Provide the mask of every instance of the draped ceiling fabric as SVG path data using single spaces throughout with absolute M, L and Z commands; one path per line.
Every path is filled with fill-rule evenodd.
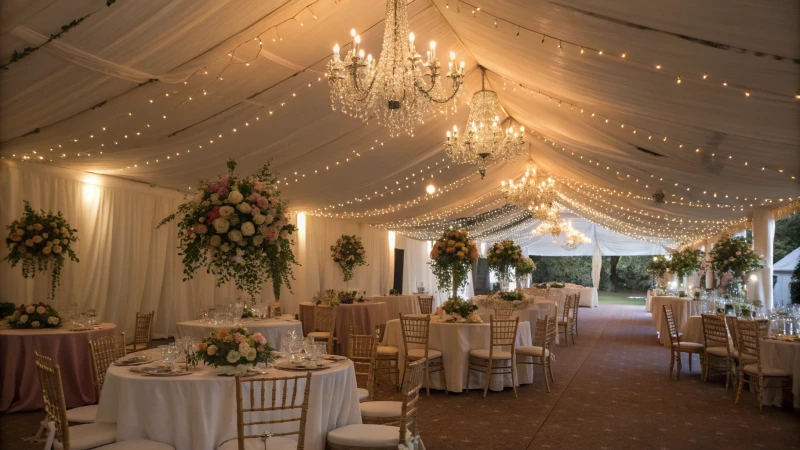
M 107 8 L 102 0 L 4 1 L 0 27 L 0 63 L 8 62 L 14 52 L 40 44 L 63 25 L 91 13 L 89 17 L 55 41 L 0 71 L 0 157 L 27 165 L 58 167 L 128 179 L 163 188 L 159 201 L 138 198 L 135 189 L 122 200 L 150 211 L 113 226 L 141 227 L 171 210 L 198 180 L 223 173 L 227 158 L 236 158 L 241 172 L 272 160 L 286 198 L 309 219 L 308 245 L 321 244 L 310 226 L 315 216 L 339 217 L 398 231 L 422 223 L 435 228 L 440 221 L 489 212 L 505 204 L 497 188 L 501 181 L 522 175 L 525 160 L 492 165 L 483 181 L 469 165 L 453 165 L 443 151 L 444 132 L 455 124 L 463 129 L 469 110 L 463 103 L 455 113 L 428 116 L 412 135 L 391 136 L 374 121 L 363 123 L 331 109 L 324 71 L 334 43 L 347 44 L 351 27 L 361 32 L 365 50 L 379 56 L 386 3 L 374 0 L 117 1 Z M 575 215 L 595 223 L 595 241 L 604 255 L 614 249 L 611 231 L 646 241 L 669 245 L 709 237 L 751 218 L 756 206 L 776 207 L 800 196 L 800 93 L 798 2 L 712 0 L 698 5 L 687 0 L 592 2 L 585 0 L 563 0 L 554 2 L 413 0 L 409 2 L 409 23 L 420 44 L 436 39 L 440 53 L 454 50 L 467 66 L 466 98 L 480 87 L 479 64 L 487 69 L 487 86 L 497 91 L 503 110 L 526 128 L 534 162 L 557 179 L 561 203 Z M 82 209 L 82 196 L 54 192 L 42 196 L 42 207 Z M 156 274 L 156 266 L 137 268 L 140 279 L 180 277 L 176 255 L 169 253 L 158 260 L 176 274 Z M 136 238 L 156 251 L 171 248 L 170 235 L 148 229 Z M 529 221 L 507 231 L 499 224 L 490 235 L 527 234 L 536 224 Z M 21 210 L 20 197 L 5 197 L 4 223 Z M 332 277 L 330 267 L 320 262 L 319 279 L 304 280 L 309 290 Z M 210 283 L 169 289 L 198 289 L 195 295 L 212 297 Z M 79 227 L 83 243 L 106 235 L 101 222 L 96 235 Z M 664 191 L 667 203 L 655 204 L 650 198 L 657 187 Z M 117 190 L 103 191 L 98 201 L 116 201 Z M 153 299 L 152 293 L 124 292 L 119 295 Z M 570 254 L 594 254 L 593 244 Z M 370 287 L 388 287 L 390 282 L 370 280 Z M 424 194 L 429 182 L 439 189 L 435 195 Z

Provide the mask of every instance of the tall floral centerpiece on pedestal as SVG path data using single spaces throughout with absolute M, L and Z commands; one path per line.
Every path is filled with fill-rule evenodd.
M 703 253 L 699 250 L 695 250 L 688 247 L 671 252 L 671 259 L 669 262 L 669 270 L 677 275 L 681 281 L 685 276 L 696 273 L 701 268 L 702 257 Z
M 530 277 L 534 272 L 536 268 L 536 266 L 532 259 L 524 256 L 520 259 L 519 259 L 514 267 L 517 280 L 519 286 L 524 287 L 529 287 Z
M 655 255 L 647 265 L 647 271 L 653 278 L 653 288 L 658 287 L 665 288 L 665 274 L 670 270 L 669 267 L 670 261 L 666 259 L 666 257 L 662 255 Z
M 363 266 L 368 265 L 366 261 L 366 255 L 365 250 L 360 238 L 354 235 L 343 235 L 330 247 L 332 260 L 339 265 L 343 272 L 343 279 L 346 284 L 354 277 L 353 270 L 355 266 Z
M 281 283 L 291 289 L 292 266 L 297 265 L 291 247 L 291 236 L 296 227 L 289 223 L 288 203 L 280 199 L 280 193 L 275 184 L 276 178 L 267 163 L 253 175 L 242 177 L 234 175 L 236 162 L 232 159 L 227 162 L 229 173 L 213 181 L 204 181 L 199 184 L 198 192 L 192 200 L 179 206 L 178 211 L 161 221 L 160 227 L 180 217 L 178 224 L 181 253 L 183 257 L 185 281 L 192 278 L 199 268 L 205 266 L 208 272 L 216 276 L 218 286 L 232 279 L 237 288 L 253 296 L 258 294 L 264 281 L 271 280 L 278 301 Z
M 710 253 L 711 257 L 711 265 L 716 275 L 720 281 L 720 285 L 727 289 L 736 288 L 730 284 L 737 285 L 744 282 L 744 277 L 747 272 L 763 267 L 759 261 L 764 257 L 756 255 L 751 245 L 745 237 L 735 237 L 725 233 L 714 246 Z
M 467 231 L 463 230 L 452 230 L 444 233 L 441 238 L 434 242 L 430 255 L 432 259 L 429 263 L 437 279 L 437 284 L 440 291 L 451 289 L 453 300 L 458 297 L 457 290 L 467 284 L 467 275 L 478 258 L 478 249 L 475 241 L 469 239 Z
M 25 201 L 23 217 L 12 222 L 7 228 L 9 233 L 5 240 L 9 253 L 3 260 L 10 262 L 11 267 L 21 264 L 23 278 L 35 277 L 36 273 L 50 271 L 50 288 L 49 299 L 54 299 L 56 291 L 60 284 L 61 271 L 67 259 L 80 262 L 71 246 L 79 239 L 76 235 L 78 230 L 72 228 L 63 216 L 61 210 L 54 214 L 50 211 L 41 210 L 37 212 Z M 48 305 L 39 304 L 33 306 L 50 308 Z
M 486 258 L 490 269 L 496 272 L 500 281 L 505 286 L 511 281 L 511 271 L 522 258 L 522 252 L 520 247 L 511 240 L 504 240 L 494 244 L 488 251 Z

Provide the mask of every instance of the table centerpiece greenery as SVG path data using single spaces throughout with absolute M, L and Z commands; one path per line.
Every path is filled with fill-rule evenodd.
M 198 345 L 196 356 L 206 364 L 221 369 L 223 375 L 233 375 L 245 373 L 250 370 L 258 363 L 270 363 L 274 361 L 274 351 L 261 333 L 249 334 L 247 328 L 237 327 L 239 328 L 223 329 L 213 332 Z

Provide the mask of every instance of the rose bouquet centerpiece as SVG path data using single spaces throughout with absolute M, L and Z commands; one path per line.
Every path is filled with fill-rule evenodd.
M 520 309 L 526 308 L 530 303 L 528 299 L 523 292 L 518 290 L 516 291 L 512 291 L 498 292 L 493 296 L 496 302 L 510 302 L 515 308 Z
M 9 231 L 6 241 L 9 253 L 4 259 L 14 267 L 20 263 L 22 267 L 22 274 L 24 278 L 35 277 L 37 272 L 51 271 L 50 289 L 49 298 L 55 298 L 55 293 L 60 283 L 61 271 L 66 260 L 79 261 L 72 247 L 73 243 L 77 241 L 77 230 L 72 228 L 59 210 L 55 215 L 50 211 L 41 210 L 37 212 L 25 200 L 23 217 L 14 221 L 7 227 Z
M 702 257 L 703 253 L 699 250 L 695 250 L 689 247 L 683 247 L 685 248 L 674 251 L 670 253 L 671 257 L 670 261 L 668 262 L 669 270 L 673 273 L 675 273 L 681 281 L 685 276 L 697 273 L 701 266 Z
M 279 307 L 280 289 L 282 284 L 291 289 L 290 281 L 294 279 L 291 266 L 297 265 L 292 249 L 291 235 L 297 229 L 290 223 L 287 203 L 280 199 L 280 193 L 275 185 L 276 178 L 272 173 L 269 164 L 264 165 L 256 174 L 245 177 L 234 176 L 236 162 L 232 159 L 226 164 L 230 172 L 214 181 L 204 181 L 199 184 L 198 192 L 192 200 L 179 206 L 178 212 L 167 217 L 160 223 L 160 227 L 180 217 L 178 225 L 181 251 L 183 258 L 185 281 L 192 278 L 199 268 L 205 266 L 208 272 L 216 276 L 218 286 L 232 279 L 237 288 L 253 296 L 258 294 L 264 281 L 271 279 L 276 300 L 276 307 Z
M 354 274 L 353 270 L 355 266 L 367 266 L 365 250 L 360 238 L 354 235 L 342 235 L 336 242 L 336 244 L 330 247 L 332 254 L 333 261 L 337 263 L 341 268 L 343 272 L 343 278 L 346 283 L 353 279 Z
M 515 274 L 518 280 L 518 284 L 524 287 L 527 286 L 530 279 L 529 277 L 535 272 L 536 266 L 532 259 L 528 257 L 523 256 L 517 263 L 514 268 L 515 268 Z
M 361 303 L 365 302 L 365 298 L 366 292 L 361 293 L 355 290 L 340 290 L 337 295 L 340 304 L 353 304 L 354 302 Z
M 320 291 L 320 292 L 313 296 L 314 303 L 317 305 L 325 305 L 336 306 L 340 305 L 340 302 L 338 294 L 335 290 L 331 289 Z
M 478 305 L 468 301 L 466 301 L 458 297 L 450 298 L 442 305 L 442 310 L 454 320 L 460 322 L 480 323 L 482 321 L 479 315 L 475 314 L 478 309 Z
M 224 375 L 232 375 L 245 373 L 258 363 L 271 363 L 274 359 L 273 349 L 267 342 L 266 338 L 260 333 L 249 334 L 247 328 L 233 328 L 229 329 L 223 329 L 213 332 L 198 345 L 196 356 L 206 364 L 217 368 L 221 368 Z
M 734 278 L 740 279 L 749 271 L 755 270 L 763 267 L 759 261 L 764 257 L 756 255 L 751 245 L 745 237 L 735 237 L 725 233 L 714 246 L 710 253 L 711 257 L 711 264 L 717 276 L 722 279 L 725 273 L 731 273 Z
M 467 231 L 463 230 L 451 230 L 444 233 L 441 238 L 434 242 L 430 253 L 431 259 L 429 263 L 437 280 L 438 290 L 445 290 L 452 289 L 452 298 L 458 298 L 458 289 L 466 285 L 468 273 L 478 258 L 478 249 L 474 240 L 469 239 Z
M 9 315 L 5 320 L 11 328 L 25 329 L 50 328 L 56 328 L 62 326 L 62 319 L 57 311 L 47 304 L 42 303 L 27 305 L 21 305 L 16 308 L 10 316 Z
M 504 285 L 510 282 L 513 269 L 522 258 L 522 249 L 511 240 L 505 240 L 495 243 L 488 251 L 486 257 L 489 269 L 495 271 L 499 279 Z

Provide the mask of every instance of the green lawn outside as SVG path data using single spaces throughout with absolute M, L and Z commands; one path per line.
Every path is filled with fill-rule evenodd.
M 645 306 L 645 292 L 606 292 L 600 291 L 598 294 L 598 299 L 600 304 L 615 304 L 638 305 Z

